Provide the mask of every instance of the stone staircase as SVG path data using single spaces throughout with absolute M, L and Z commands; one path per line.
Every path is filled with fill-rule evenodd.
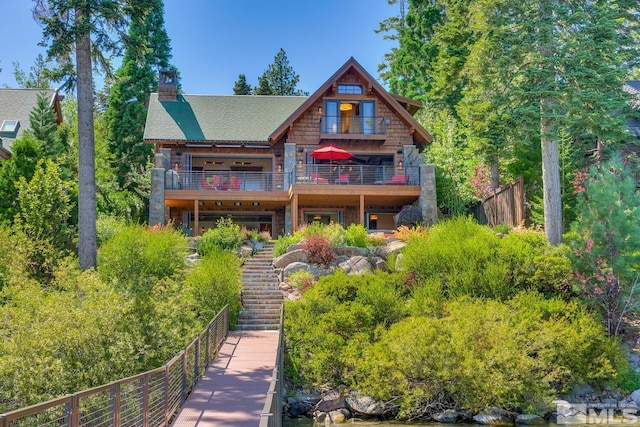
M 279 288 L 278 280 L 272 264 L 274 243 L 269 242 L 256 255 L 246 260 L 242 269 L 242 308 L 239 313 L 238 322 L 236 326 L 236 331 L 251 331 L 278 330 L 279 328 L 281 306 L 283 301 L 282 293 Z

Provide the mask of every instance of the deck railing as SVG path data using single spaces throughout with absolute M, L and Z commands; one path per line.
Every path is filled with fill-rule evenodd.
M 362 116 L 351 116 L 347 117 L 339 116 L 323 116 L 320 120 L 320 133 L 327 134 L 332 134 L 371 135 L 382 135 L 386 134 L 387 121 L 384 117 Z
M 393 166 L 351 165 L 302 164 L 297 166 L 295 170 L 295 183 L 331 184 L 346 185 L 420 185 L 420 174 L 419 167 L 407 167 L 397 168 Z
M 205 171 L 183 172 L 175 172 L 170 170 L 165 173 L 165 189 L 188 190 L 262 191 L 278 191 L 284 189 L 284 178 L 285 174 L 281 172 L 250 172 L 228 171 Z
M 147 372 L 91 389 L 0 415 L 0 427 L 36 426 L 75 427 L 111 427 L 132 426 L 149 427 L 168 426 L 195 386 L 217 354 L 229 331 L 229 307 L 225 306 L 198 336 L 176 356 L 164 366 Z
M 272 378 L 265 403 L 261 416 L 259 427 L 278 427 L 282 426 L 282 417 L 283 419 L 282 409 L 283 399 L 282 401 L 283 375 L 284 347 L 284 304 L 281 308 L 280 316 L 279 337 L 277 353 L 275 366 L 273 371 Z

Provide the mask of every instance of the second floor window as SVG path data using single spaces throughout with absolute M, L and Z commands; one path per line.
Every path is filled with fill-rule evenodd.
M 362 85 L 350 84 L 338 84 L 337 88 L 338 94 L 347 94 L 362 95 L 363 93 L 363 89 Z
M 375 133 L 375 105 L 373 101 L 351 101 L 327 100 L 325 104 L 326 117 L 325 118 L 323 132 L 328 133 L 346 134 L 350 133 L 357 134 L 371 134 Z

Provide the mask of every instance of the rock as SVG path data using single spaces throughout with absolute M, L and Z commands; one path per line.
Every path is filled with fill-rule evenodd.
M 292 288 L 293 287 L 286 282 L 280 282 L 279 287 L 280 290 L 285 292 L 289 292 Z
M 283 271 L 283 278 L 286 282 L 290 274 L 300 271 L 307 271 L 313 274 L 313 273 L 312 269 L 310 265 L 304 262 L 293 262 L 285 267 Z
M 298 244 L 292 244 L 287 247 L 286 252 L 291 252 L 297 250 L 301 250 L 302 248 L 302 244 L 300 243 L 296 243 Z
M 498 408 L 487 408 L 474 416 L 473 419 L 476 423 L 497 426 L 513 426 L 514 422 L 514 418 L 510 414 L 503 410 Z
M 344 392 L 346 388 L 345 386 L 340 386 L 323 395 L 321 400 L 316 404 L 315 411 L 328 412 L 342 408 L 345 408 L 345 396 Z
M 344 255 L 339 255 L 338 257 L 337 255 L 332 264 L 337 265 L 341 264 L 341 263 L 346 261 L 351 257 Z
M 367 248 L 358 247 L 352 246 L 343 246 L 345 247 L 340 247 L 333 249 L 337 256 L 345 256 L 349 257 L 360 256 L 367 256 L 368 252 Z
M 386 258 L 388 254 L 386 246 L 369 246 L 367 249 L 369 256 L 373 256 L 377 257 Z
M 638 389 L 631 393 L 631 394 L 628 399 L 630 400 L 628 401 L 632 401 L 638 406 L 640 406 L 640 389 Z
M 403 271 L 405 270 L 404 257 L 405 256 L 401 253 L 397 255 L 395 263 L 395 271 L 399 271 L 397 272 Z
M 383 271 L 388 272 L 388 267 L 386 262 L 387 261 L 380 257 L 373 257 L 370 261 L 371 264 L 375 269 Z
M 593 393 L 593 389 L 592 388 L 589 384 L 583 383 L 577 385 L 573 387 L 572 392 L 573 395 L 577 397 L 584 397 L 588 395 L 589 394 Z
M 316 423 L 325 423 L 327 420 L 328 422 L 328 414 L 325 412 L 319 411 L 315 411 L 314 414 L 314 419 Z
M 295 262 L 307 262 L 307 255 L 305 251 L 301 249 L 297 249 L 290 252 L 286 252 L 273 260 L 273 264 L 275 268 L 285 268 L 289 265 Z
M 444 410 L 446 411 L 437 412 L 430 415 L 436 421 L 442 423 L 457 423 L 460 418 L 460 416 L 458 412 L 454 410 Z
M 289 403 L 289 408 L 288 412 L 290 417 L 296 417 L 307 416 L 312 407 L 308 403 L 297 401 L 292 402 L 294 403 Z
M 407 243 L 403 241 L 399 240 L 394 240 L 389 242 L 386 246 L 386 254 L 388 255 L 392 253 L 397 253 L 407 245 Z
M 197 265 L 201 262 L 201 258 L 199 254 L 196 253 L 188 255 L 185 259 L 185 265 L 189 266 L 193 266 Z
M 353 412 L 361 415 L 373 417 L 378 416 L 382 416 L 385 412 L 385 404 L 381 401 L 376 401 L 372 398 L 368 396 L 359 396 L 355 394 L 348 395 L 345 400 L 348 408 Z
M 545 420 L 539 416 L 534 414 L 519 414 L 516 418 L 516 423 L 518 424 L 529 425 L 539 425 L 546 424 Z
M 237 251 L 238 255 L 243 258 L 248 258 L 252 256 L 253 252 L 253 248 L 249 245 L 245 243 L 244 243 L 239 246 L 239 247 Z
M 341 423 L 345 423 L 350 414 L 347 409 L 343 408 L 340 409 L 331 411 L 330 411 L 328 415 L 330 421 L 336 424 Z
M 366 258 L 360 256 L 356 256 L 351 258 L 347 261 L 340 264 L 339 267 L 343 270 L 349 275 L 360 275 L 366 273 L 370 273 L 372 270 L 371 265 Z

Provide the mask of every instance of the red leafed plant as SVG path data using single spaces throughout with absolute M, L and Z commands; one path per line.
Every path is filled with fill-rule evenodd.
M 306 251 L 307 255 L 307 260 L 312 263 L 319 264 L 328 267 L 335 258 L 336 256 L 335 252 L 331 248 L 327 239 L 318 235 L 310 235 L 302 244 L 302 249 Z

